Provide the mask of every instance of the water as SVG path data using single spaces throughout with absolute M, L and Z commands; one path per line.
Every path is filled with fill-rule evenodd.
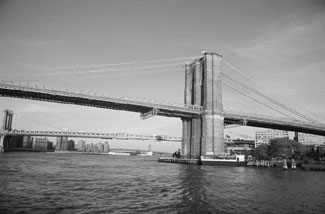
M 0 153 L 0 213 L 158 213 L 325 213 L 325 172 L 301 171 L 284 171 L 278 168 L 255 168 L 206 166 L 159 163 L 155 157 L 139 157 L 96 155 L 68 154 L 40 153 Z

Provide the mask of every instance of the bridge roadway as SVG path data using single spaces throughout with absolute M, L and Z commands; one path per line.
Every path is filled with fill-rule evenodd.
M 173 117 L 194 117 L 199 115 L 202 109 L 202 106 L 190 105 L 183 105 L 183 104 L 156 102 L 156 103 L 149 99 L 143 100 L 134 99 L 123 97 L 108 97 L 77 93 L 55 90 L 44 89 L 22 86 L 12 85 L 0 83 L 0 96 L 9 97 L 28 99 L 51 102 L 81 105 L 102 108 L 135 112 L 141 113 L 145 117 L 147 116 L 146 113 L 153 111 L 154 114 L 159 115 Z
M 54 137 L 67 137 L 88 138 L 113 139 L 122 140 L 147 140 L 168 141 L 180 141 L 183 139 L 180 137 L 171 136 L 163 135 L 149 135 L 141 134 L 119 133 L 108 133 L 86 132 L 73 132 L 63 131 L 65 132 L 57 131 L 31 131 L 17 130 L 13 130 L 11 131 L 2 131 L 1 130 L 0 135 L 5 136 L 33 136 Z
M 51 102 L 81 105 L 102 108 L 129 111 L 141 113 L 142 118 L 145 119 L 154 115 L 158 115 L 171 117 L 190 118 L 199 117 L 203 112 L 203 107 L 195 105 L 186 105 L 170 103 L 155 103 L 150 100 L 127 99 L 124 97 L 116 98 L 99 96 L 55 90 L 44 89 L 0 83 L 0 96 L 37 100 Z M 285 118 L 281 118 L 248 113 L 224 110 L 222 114 L 224 118 L 225 125 L 236 124 L 264 128 L 268 128 L 299 132 L 325 136 L 325 124 L 314 123 Z

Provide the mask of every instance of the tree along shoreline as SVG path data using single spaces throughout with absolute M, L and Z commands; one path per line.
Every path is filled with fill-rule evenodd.
M 262 144 L 256 148 L 252 153 L 252 157 L 256 160 L 266 160 L 270 161 L 287 159 L 289 160 L 293 159 L 299 162 L 299 163 L 303 162 L 305 163 L 313 161 L 321 161 L 325 159 L 325 151 L 322 151 L 319 147 L 311 146 L 306 146 L 299 142 L 292 140 L 288 138 L 275 138 L 270 140 L 270 144 Z

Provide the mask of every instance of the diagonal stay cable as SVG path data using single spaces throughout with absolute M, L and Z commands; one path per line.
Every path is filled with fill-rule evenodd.
M 255 89 L 252 88 L 238 81 L 223 73 L 222 74 L 222 75 L 234 82 L 240 85 L 250 91 L 267 100 L 276 105 L 277 105 L 282 108 L 294 114 L 311 122 L 315 122 L 314 120 L 308 117 L 293 109 L 288 107 L 285 105 L 263 94 Z
M 237 72 L 241 74 L 247 78 L 255 82 L 258 82 L 255 79 L 236 68 L 229 63 L 228 62 L 224 62 L 224 64 L 232 70 Z M 285 110 L 291 111 L 293 113 L 292 111 L 294 111 L 296 115 L 305 119 L 312 122 L 316 122 L 319 123 L 319 122 L 309 117 L 308 117 L 301 113 L 295 110 L 294 109 L 284 105 L 284 104 L 279 103 L 282 105 L 286 107 L 287 109 Z M 311 112 L 300 106 L 296 103 L 292 103 L 295 105 L 296 105 L 305 111 L 314 115 L 318 117 L 320 116 L 315 114 L 316 113 Z M 278 103 L 277 101 L 271 98 L 273 100 L 277 102 Z M 296 114 L 298 113 L 299 115 Z
M 241 91 L 236 89 L 235 88 L 231 86 L 226 83 L 223 82 L 224 85 L 233 90 L 246 97 L 253 100 L 254 101 L 268 108 L 281 114 L 285 116 L 286 117 L 288 117 L 293 119 L 295 119 L 286 114 L 278 110 L 273 108 L 258 100 L 250 96 L 249 96 Z

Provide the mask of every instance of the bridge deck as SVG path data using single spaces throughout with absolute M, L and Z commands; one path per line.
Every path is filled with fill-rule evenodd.
M 226 124 L 240 124 L 248 126 L 264 128 L 268 128 L 282 130 L 292 131 L 313 134 L 318 135 L 325 136 L 325 124 L 313 123 L 296 120 L 293 119 L 283 118 L 270 117 L 262 115 L 231 111 L 225 111 L 224 114 Z
M 153 109 L 158 109 L 157 114 L 158 115 L 173 117 L 193 117 L 198 116 L 201 112 L 202 107 L 193 105 L 170 104 L 160 103 L 154 103 L 149 101 L 145 102 L 136 100 L 122 98 L 116 98 L 90 95 L 54 90 L 43 89 L 20 86 L 16 86 L 5 84 L 0 84 L 0 96 L 9 97 L 19 98 L 61 103 L 72 104 L 102 108 L 134 112 L 143 113 L 149 112 Z
M 190 118 L 197 117 L 201 115 L 203 111 L 203 106 L 189 105 L 158 103 L 127 99 L 122 97 L 118 98 L 88 95 L 55 90 L 42 89 L 4 84 L 0 84 L 0 85 L 0 96 L 29 99 L 52 102 L 74 104 L 102 108 L 138 112 L 144 114 L 149 113 L 152 111 L 154 114 L 171 117 Z M 301 132 L 325 136 L 325 124 L 320 124 L 307 122 L 286 118 L 268 117 L 268 116 L 231 111 L 224 111 L 223 114 L 225 120 L 225 124 L 239 124 L 256 127 L 277 129 L 284 130 Z

